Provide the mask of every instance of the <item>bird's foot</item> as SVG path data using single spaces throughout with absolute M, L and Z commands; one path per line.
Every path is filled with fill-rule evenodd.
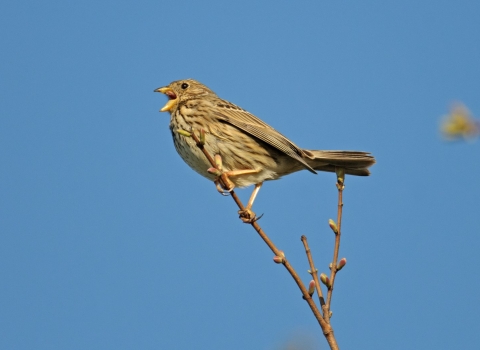
M 206 171 L 216 176 L 214 181 L 217 189 L 222 195 L 229 195 L 224 192 L 230 193 L 235 187 L 235 184 L 231 181 L 229 177 L 236 176 L 246 175 L 258 173 L 261 170 L 255 169 L 248 169 L 225 171 L 223 170 L 222 157 L 217 153 L 214 158 L 215 167 L 211 167 Z
M 223 170 L 222 159 L 220 155 L 216 154 L 214 158 L 215 166 L 208 169 L 206 171 L 216 176 L 214 182 L 219 193 L 225 196 L 228 196 L 235 186 L 228 177 L 230 172 L 224 172 Z
M 239 217 L 244 223 L 252 223 L 259 220 L 263 215 L 263 214 L 258 217 L 256 215 L 251 209 L 247 208 L 238 211 Z

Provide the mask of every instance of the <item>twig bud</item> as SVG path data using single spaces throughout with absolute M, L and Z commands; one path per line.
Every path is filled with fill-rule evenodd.
M 335 170 L 337 177 L 337 183 L 341 186 L 343 186 L 344 182 L 345 174 L 345 170 L 344 168 L 336 167 Z
M 220 170 L 221 170 L 223 166 L 222 157 L 218 154 L 217 153 L 214 157 L 214 161 L 216 165 L 216 168 Z
M 202 129 L 200 131 L 200 143 L 201 145 L 205 145 L 205 131 L 206 130 Z
M 330 289 L 331 285 L 330 280 L 327 276 L 326 274 L 322 273 L 320 276 L 320 278 L 322 282 L 326 287 Z
M 279 250 L 279 255 L 284 258 L 285 258 L 285 253 L 281 250 Z
M 191 137 L 192 135 L 191 133 L 187 131 L 182 129 L 178 129 L 177 132 L 178 133 L 181 135 L 185 136 L 186 137 Z
M 220 176 L 222 173 L 219 169 L 212 167 L 207 169 L 207 172 L 216 176 Z
M 278 264 L 280 264 L 284 262 L 284 257 L 278 256 L 274 256 L 273 261 Z
M 338 228 L 335 222 L 331 219 L 329 219 L 329 225 L 332 230 L 335 234 L 338 234 Z
M 341 270 L 346 264 L 347 261 L 346 258 L 343 258 L 338 262 L 337 267 L 337 271 Z
M 308 292 L 311 297 L 314 294 L 315 290 L 315 281 L 313 280 L 311 280 L 309 284 Z

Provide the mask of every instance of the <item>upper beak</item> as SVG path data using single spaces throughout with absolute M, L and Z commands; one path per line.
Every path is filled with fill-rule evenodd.
M 158 88 L 153 91 L 156 92 L 160 92 L 165 94 L 166 92 L 171 90 L 170 88 L 166 87 L 160 87 L 162 88 Z
M 169 101 L 166 103 L 164 107 L 160 109 L 161 112 L 170 111 L 176 104 L 178 99 L 172 88 L 166 87 L 162 87 L 154 90 L 154 92 L 159 92 L 165 94 L 169 97 Z

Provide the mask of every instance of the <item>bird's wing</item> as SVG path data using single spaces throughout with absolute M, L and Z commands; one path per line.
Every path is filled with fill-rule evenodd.
M 267 124 L 252 114 L 233 104 L 227 101 L 221 100 L 221 103 L 218 103 L 215 113 L 217 118 L 222 121 L 230 124 L 259 139 L 303 164 L 310 172 L 317 173 L 308 165 L 303 158 L 304 154 L 303 150 L 292 142 L 287 138 Z

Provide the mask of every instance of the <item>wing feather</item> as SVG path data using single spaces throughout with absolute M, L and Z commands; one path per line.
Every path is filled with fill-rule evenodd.
M 222 100 L 223 103 L 217 105 L 217 110 L 215 113 L 220 120 L 230 124 L 255 137 L 266 143 L 301 163 L 311 172 L 316 173 L 306 162 L 303 158 L 305 155 L 304 151 L 283 135 L 261 120 L 252 114 L 226 101 Z

